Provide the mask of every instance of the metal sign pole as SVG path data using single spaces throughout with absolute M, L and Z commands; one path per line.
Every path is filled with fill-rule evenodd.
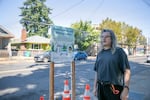
M 49 84 L 50 88 L 49 90 L 51 91 L 49 91 L 50 93 L 50 98 L 49 96 L 50 99 L 48 100 L 54 100 L 54 62 L 51 62 L 50 65 L 50 72 L 49 70 L 50 74 L 49 72 L 50 78 L 49 82 L 50 86 Z
M 71 69 L 72 73 L 72 95 L 71 100 L 76 100 L 75 97 L 76 93 L 75 92 L 75 61 L 72 61 L 72 65 L 71 63 L 72 71 Z

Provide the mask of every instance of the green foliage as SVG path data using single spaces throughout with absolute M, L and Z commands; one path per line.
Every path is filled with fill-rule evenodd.
M 126 32 L 125 35 L 126 39 L 127 38 L 125 42 L 126 42 L 128 46 L 130 46 L 135 47 L 139 38 L 140 34 L 140 30 L 136 28 L 130 27 L 128 27 Z
M 118 22 L 111 20 L 113 19 L 106 18 L 106 19 L 102 21 L 102 22 L 99 26 L 100 30 L 105 29 L 111 29 L 115 32 L 117 39 L 118 43 L 122 45 L 122 44 L 124 45 L 128 45 L 130 47 L 136 47 L 137 44 L 140 43 L 138 44 L 143 44 L 143 46 L 146 42 L 146 41 L 145 37 L 141 34 L 141 30 L 135 27 L 135 28 L 131 26 L 128 26 L 130 25 L 123 23 L 125 22 Z
M 21 15 L 19 15 L 23 18 L 21 18 L 20 22 L 27 31 L 28 32 L 28 36 L 38 35 L 41 36 L 45 37 L 49 37 L 48 33 L 49 25 L 43 24 L 42 23 L 52 24 L 52 22 L 49 17 L 48 15 L 52 13 L 50 12 L 52 9 L 45 7 L 47 6 L 43 3 L 47 0 L 26 0 L 23 5 L 24 6 L 20 8 L 21 10 Z
M 147 45 L 147 40 L 145 36 L 142 35 L 139 37 L 139 41 L 138 41 L 140 45 Z
M 115 32 L 117 39 L 118 44 L 123 45 L 125 45 L 132 48 L 136 48 L 137 45 L 146 45 L 146 40 L 145 36 L 142 35 L 142 31 L 139 29 L 135 27 L 131 26 L 130 26 L 127 24 L 123 22 L 117 22 L 111 19 L 107 18 L 106 19 L 101 22 L 103 23 L 100 23 L 98 28 L 101 30 L 104 29 L 111 29 Z M 88 47 L 93 43 L 98 41 L 99 37 L 99 32 L 95 30 L 92 26 L 90 21 L 85 21 L 84 23 L 81 19 L 80 21 L 72 24 L 71 27 L 75 29 L 75 44 L 78 44 L 79 49 L 84 50 L 88 48 L 86 47 Z
M 98 41 L 98 37 L 99 33 L 95 31 L 93 27 L 92 26 L 90 21 L 85 21 L 84 23 L 81 19 L 79 22 L 76 22 L 71 25 L 71 26 L 75 31 L 75 44 L 77 44 L 80 50 L 85 50 L 94 42 Z
M 105 18 L 107 19 L 103 20 L 99 27 L 100 27 L 101 31 L 103 29 L 110 29 L 114 31 L 117 37 L 117 41 L 118 39 L 119 43 L 122 39 L 121 28 L 121 23 L 116 23 L 118 22 L 111 20 L 113 19 Z

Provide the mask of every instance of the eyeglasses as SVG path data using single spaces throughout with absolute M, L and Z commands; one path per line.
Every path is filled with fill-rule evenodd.
M 101 36 L 101 38 L 108 38 L 112 36 L 107 35 L 105 36 Z

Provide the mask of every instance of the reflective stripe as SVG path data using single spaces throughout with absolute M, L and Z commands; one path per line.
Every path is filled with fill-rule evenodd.
M 84 100 L 90 100 L 90 96 L 84 96 Z
M 64 91 L 64 93 L 69 93 L 69 91 Z

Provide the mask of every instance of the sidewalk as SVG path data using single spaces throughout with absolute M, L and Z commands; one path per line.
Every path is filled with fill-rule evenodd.
M 30 62 L 34 61 L 34 57 L 30 57 L 18 56 L 11 56 L 13 57 L 5 58 L 0 58 L 0 64 L 5 64 L 10 63 L 8 64 L 12 63 L 16 63 L 22 61 Z

